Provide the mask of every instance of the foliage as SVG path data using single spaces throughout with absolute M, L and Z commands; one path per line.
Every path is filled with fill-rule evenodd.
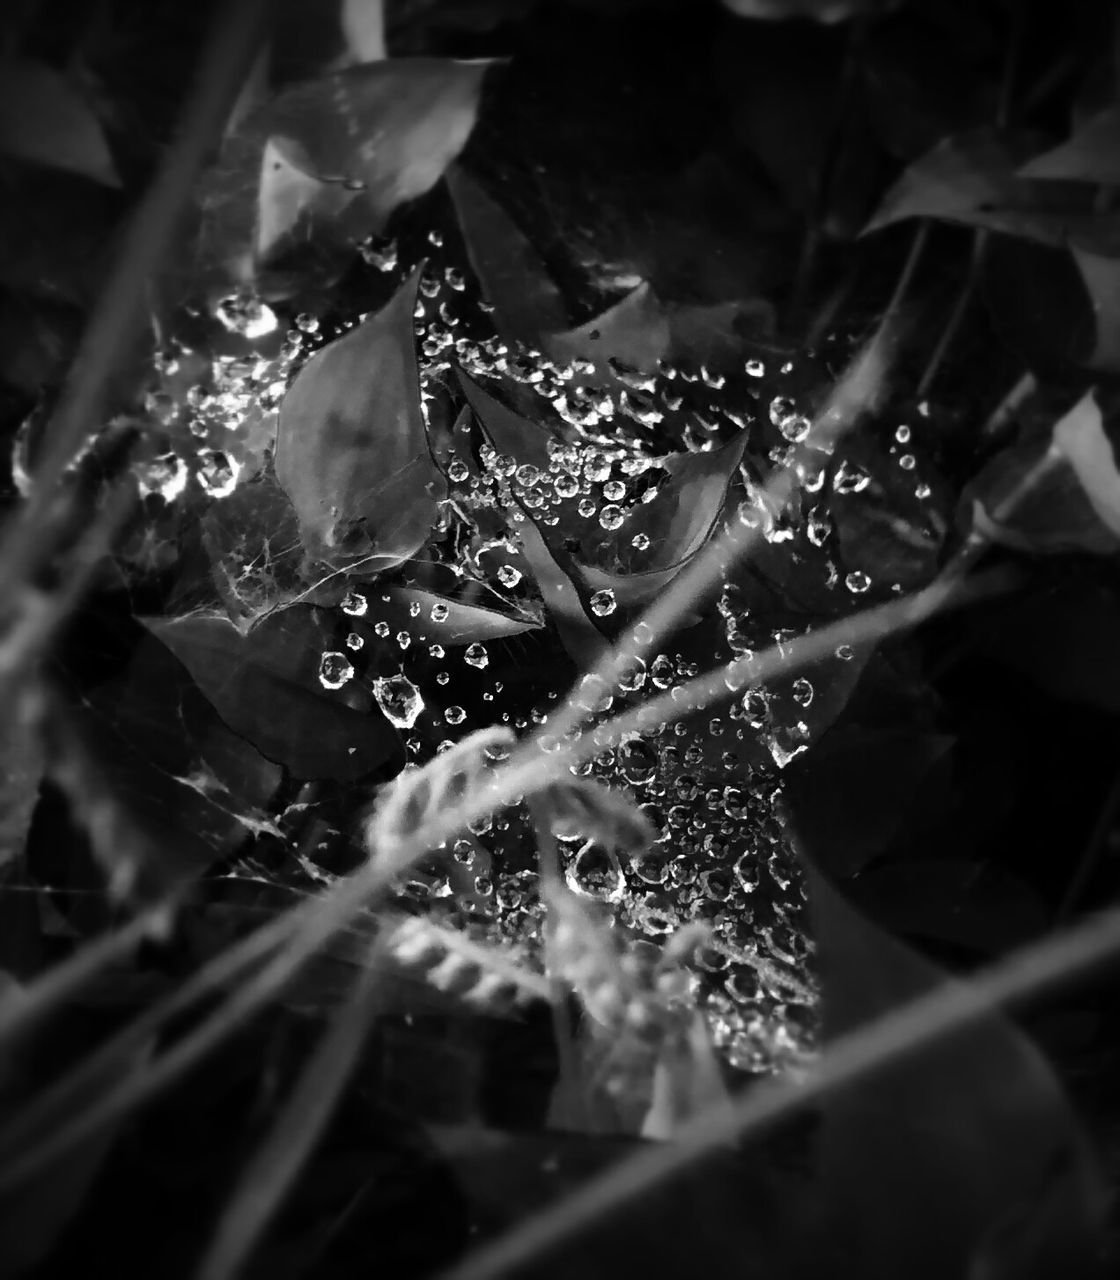
M 256 6 L 261 42 L 220 137 L 175 132 L 197 60 L 204 94 L 223 50 L 198 53 L 209 11 L 108 2 L 87 25 L 51 6 L 6 17 L 0 81 L 0 328 L 7 351 L 0 400 L 10 459 L 0 674 L 10 709 L 0 750 L 4 810 L 0 848 L 0 1257 L 5 1275 L 75 1275 L 95 1247 L 118 1275 L 359 1275 L 374 1262 L 400 1275 L 623 1274 L 1085 1276 L 1114 1264 L 1115 1016 L 1109 975 L 1011 1017 L 970 1003 L 979 964 L 1032 965 L 1050 933 L 1115 900 L 1118 466 L 1115 443 L 1120 324 L 1115 16 L 1094 3 L 1055 38 L 1035 10 L 973 3 L 629 0 Z M 140 337 L 99 293 L 124 218 L 152 218 L 144 189 L 202 144 L 214 153 L 165 269 L 144 287 L 151 323 Z M 79 373 L 101 395 L 81 454 L 55 478 L 49 459 Z M 932 991 L 951 1013 L 928 1045 L 892 1047 L 890 1026 Z M 767 1098 L 810 1115 L 760 1139 Z M 88 329 L 93 314 L 123 335 L 112 367 Z M 176 1227 L 153 1240 L 159 1201 Z

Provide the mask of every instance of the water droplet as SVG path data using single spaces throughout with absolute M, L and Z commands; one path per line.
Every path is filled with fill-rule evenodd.
M 614 590 L 606 588 L 594 593 L 590 598 L 590 607 L 593 614 L 600 617 L 607 616 L 614 612 L 616 605 Z
M 345 643 L 348 648 L 354 651 L 360 650 L 364 645 L 364 638 L 358 633 L 352 632 L 347 635 Z
M 646 677 L 646 664 L 640 657 L 634 656 L 625 662 L 620 668 L 617 682 L 618 688 L 624 692 L 635 692 L 644 685 Z
M 221 498 L 229 495 L 236 488 L 238 476 L 242 469 L 242 465 L 219 450 L 206 450 L 199 453 L 199 465 L 197 476 L 200 487 L 213 498 Z
M 867 591 L 871 585 L 871 578 L 866 572 L 857 570 L 846 575 L 845 580 L 845 584 L 850 591 L 855 594 L 861 594 Z
M 398 728 L 412 728 L 424 707 L 424 703 L 419 691 L 407 677 L 401 674 L 382 679 L 378 679 L 373 682 L 373 693 L 383 714 Z
M 464 461 L 460 458 L 456 457 L 450 462 L 447 473 L 450 480 L 455 483 L 461 483 L 467 480 L 469 475 L 469 469 Z
M 605 682 L 598 676 L 593 674 L 583 676 L 577 696 L 577 704 L 587 711 L 593 713 L 600 713 L 609 710 L 614 701 Z
M 508 589 L 514 587 L 521 581 L 522 573 L 514 567 L 509 565 L 502 565 L 497 572 L 497 577 L 500 584 Z
M 276 330 L 278 322 L 274 312 L 265 304 L 253 296 L 244 294 L 234 294 L 222 299 L 216 306 L 215 316 L 227 331 L 237 333 L 251 340 L 264 336 Z
M 840 644 L 835 651 L 835 655 L 839 660 L 846 661 L 850 661 L 854 656 L 854 651 L 851 645 L 845 644 Z
M 625 742 L 618 748 L 617 757 L 624 778 L 633 785 L 645 784 L 652 780 L 657 770 L 658 758 L 657 753 L 653 746 L 641 738 L 634 738 Z
M 895 439 L 898 443 L 903 444 L 909 443 L 912 434 L 910 426 L 906 424 L 900 424 L 895 431 Z
M 610 502 L 618 503 L 625 497 L 626 491 L 626 486 L 621 480 L 611 480 L 604 485 L 603 492 L 605 498 Z
M 602 450 L 592 449 L 587 452 L 584 461 L 584 476 L 593 483 L 603 482 L 609 478 L 611 467 L 610 459 Z
M 637 551 L 646 551 L 652 543 L 648 535 L 644 533 L 637 533 L 631 540 L 631 544 Z
M 915 487 L 915 497 L 920 500 L 928 499 L 931 495 L 931 487 L 926 483 L 921 483 Z
M 618 529 L 623 524 L 625 517 L 623 510 L 616 505 L 606 505 L 599 514 L 599 523 L 605 530 L 612 531 Z
M 379 243 L 368 242 L 361 247 L 361 256 L 366 263 L 377 269 L 385 272 L 395 270 L 398 264 L 398 253 L 396 241 L 392 240 L 387 242 L 383 241 Z
M 899 465 L 903 470 L 912 471 L 916 466 L 916 459 L 914 455 L 910 454 L 904 454 L 899 459 Z
M 387 621 L 380 620 L 374 624 L 374 633 L 380 638 L 388 638 L 390 631 Z
M 436 623 L 441 623 L 446 621 L 449 615 L 449 606 L 444 602 L 437 602 L 431 606 L 430 615 L 430 620 Z
M 792 689 L 792 696 L 795 702 L 802 707 L 808 707 L 813 700 L 814 690 L 810 681 L 804 677 L 800 677 L 793 682 Z
M 667 656 L 663 654 L 655 658 L 650 668 L 650 677 L 654 685 L 660 689 L 666 689 L 673 681 L 675 673 L 673 664 Z
M 579 515 L 585 518 L 589 518 L 594 515 L 597 508 L 595 503 L 590 497 L 584 497 L 579 502 L 577 508 Z
M 734 873 L 742 889 L 747 893 L 751 893 L 758 887 L 761 877 L 761 869 L 759 855 L 752 851 L 742 854 L 733 866 Z
M 537 468 L 531 464 L 523 464 L 516 469 L 515 478 L 517 484 L 525 488 L 530 488 L 538 482 L 540 474 Z
M 358 592 L 348 591 L 341 602 L 342 611 L 348 615 L 357 617 L 364 616 L 368 610 L 368 600 L 366 596 Z
M 354 676 L 354 669 L 345 654 L 339 651 L 327 651 L 322 654 L 319 669 L 319 680 L 323 687 L 330 690 L 338 690 Z
M 764 376 L 765 372 L 765 366 L 763 361 L 758 359 L 751 359 L 746 361 L 744 368 L 747 375 L 751 377 L 760 378 Z
M 833 489 L 836 493 L 843 494 L 860 493 L 870 484 L 870 477 L 857 466 L 844 460 L 836 470 L 833 481 Z
M 411 643 L 411 636 L 409 632 L 401 630 L 396 636 L 396 640 L 399 647 L 403 650 L 407 649 Z
M 460 724 L 466 719 L 466 711 L 461 706 L 449 706 L 444 713 L 444 718 L 447 723 L 454 725 Z
M 479 643 L 472 643 L 466 650 L 464 654 L 464 660 L 468 665 L 480 669 L 485 668 L 488 664 L 489 659 L 487 651 L 483 645 Z
M 571 890 L 579 895 L 604 902 L 615 903 L 622 899 L 625 889 L 625 879 L 619 862 L 612 850 L 589 840 L 579 851 L 565 871 L 565 880 Z

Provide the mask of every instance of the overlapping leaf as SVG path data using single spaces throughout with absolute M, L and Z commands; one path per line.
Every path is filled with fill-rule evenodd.
M 327 688 L 319 678 L 322 655 L 334 649 L 318 610 L 308 605 L 295 605 L 265 616 L 244 634 L 224 615 L 204 613 L 178 618 L 144 620 L 149 629 L 179 658 L 227 725 L 256 746 L 263 755 L 284 765 L 298 778 L 356 779 L 400 760 L 402 749 L 397 732 L 372 704 L 369 692 L 356 687 Z
M 446 482 L 431 456 L 420 406 L 413 322 L 418 276 L 417 271 L 384 308 L 310 358 L 287 393 L 280 409 L 275 473 L 295 507 L 307 555 L 335 566 L 361 563 L 368 574 L 407 560 L 424 542 L 436 518 L 440 499 L 446 496 Z

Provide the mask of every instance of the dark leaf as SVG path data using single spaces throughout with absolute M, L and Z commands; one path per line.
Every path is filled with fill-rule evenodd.
M 1036 592 L 1022 598 L 1003 602 L 987 611 L 980 628 L 979 642 L 985 653 L 1019 672 L 1051 695 L 1120 715 L 1120 604 L 1112 591 L 1102 585 L 1074 581 L 1046 593 Z
M 856 873 L 886 849 L 909 818 L 918 788 L 951 748 L 954 740 L 942 734 L 839 726 L 814 749 L 786 769 L 784 777 L 787 800 L 797 832 L 815 860 L 831 875 L 842 877 Z
M 365 691 L 346 682 L 339 688 L 328 687 L 319 676 L 323 655 L 335 649 L 315 607 L 295 605 L 263 617 L 245 635 L 223 615 L 201 614 L 169 619 L 141 619 L 153 634 L 163 641 L 187 668 L 225 723 L 269 758 L 285 765 L 297 778 L 353 780 L 400 759 L 401 747 L 397 732 L 371 703 Z M 359 710 L 350 704 L 357 695 Z
M 101 127 L 85 99 L 63 75 L 40 62 L 6 58 L 0 84 L 0 151 L 39 164 L 81 175 L 105 186 L 119 187 L 121 183 Z
M 304 148 L 294 139 L 275 136 L 267 140 L 262 154 L 254 251 L 258 260 L 264 261 L 299 233 L 311 239 L 318 235 L 329 234 L 329 228 L 357 198 L 357 192 L 340 179 L 325 181 L 316 174 Z M 324 231 L 320 223 L 325 223 L 328 230 Z
M 252 247 L 258 243 L 258 213 L 264 151 L 270 139 L 280 138 L 299 155 L 298 169 L 316 182 L 355 190 L 363 214 L 347 226 L 354 239 L 378 231 L 398 205 L 427 193 L 462 148 L 474 126 L 482 80 L 490 63 L 427 58 L 402 58 L 363 65 L 289 87 L 243 121 L 227 139 L 203 195 L 205 222 L 203 242 L 206 257 L 241 276 L 251 272 Z
M 294 504 L 308 556 L 336 565 L 360 563 L 369 574 L 407 560 L 423 544 L 438 514 L 438 502 L 446 496 L 446 482 L 431 456 L 420 406 L 413 318 L 419 272 L 415 273 L 384 309 L 311 357 L 297 376 L 281 405 L 276 460 L 276 476 Z
M 280 770 L 222 724 L 173 656 L 153 639 L 144 642 L 124 676 L 97 690 L 92 697 L 68 706 L 59 699 L 51 723 L 49 774 L 63 789 L 78 820 L 86 828 L 94 852 L 116 888 L 155 892 L 197 876 L 215 861 L 269 825 L 264 810 L 280 783 Z
M 458 379 L 465 398 L 476 416 L 489 442 L 498 454 L 514 458 L 520 464 L 528 463 L 539 471 L 547 472 L 550 465 L 549 442 L 560 440 L 547 426 L 536 423 L 509 409 L 460 370 Z
M 938 1278 L 963 1274 L 973 1253 L 992 1228 L 1036 1192 L 1055 1165 L 1070 1169 L 1077 1186 L 1043 1246 L 1083 1257 L 1099 1226 L 1101 1188 L 1086 1142 L 1050 1068 L 1035 1047 L 997 1010 L 959 1031 L 830 1095 L 825 1101 L 820 1151 L 824 1191 L 856 1244 L 860 1264 L 852 1272 L 869 1277 Z M 865 920 L 817 873 L 810 881 L 811 908 L 820 959 L 826 1043 L 948 980 L 923 958 Z
M 517 527 L 517 536 L 521 551 L 531 570 L 549 616 L 556 627 L 564 647 L 579 667 L 589 669 L 601 658 L 606 641 L 591 621 L 571 577 L 561 568 L 537 526 L 531 519 L 526 518 Z
M 447 179 L 471 263 L 486 299 L 494 308 L 494 322 L 500 334 L 508 341 L 540 348 L 548 335 L 568 328 L 569 320 L 562 296 L 536 255 L 530 242 L 496 201 L 457 164 L 448 170 Z
M 979 866 L 974 862 L 960 859 L 906 859 L 871 868 L 850 883 L 852 896 L 857 905 L 877 923 L 895 933 L 947 943 L 979 953 L 998 953 L 1025 943 L 1043 933 L 1050 923 L 1050 912 L 1041 895 L 1011 873 L 995 865 Z
M 1038 139 L 1015 138 L 986 127 L 943 139 L 933 149 L 910 165 L 886 195 L 866 228 L 865 234 L 914 216 L 971 221 L 979 209 L 1030 206 L 1036 186 L 1016 175 L 1021 162 L 1038 150 Z
M 1113 106 L 1082 123 L 1066 142 L 1035 156 L 1019 169 L 1019 176 L 1030 179 L 1073 180 L 1108 185 L 1120 184 L 1120 107 Z

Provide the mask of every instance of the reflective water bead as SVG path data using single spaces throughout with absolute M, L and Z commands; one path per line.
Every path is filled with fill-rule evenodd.
M 793 681 L 792 690 L 793 700 L 803 707 L 809 706 L 813 699 L 814 690 L 810 681 L 802 676 Z
M 466 717 L 466 711 L 461 707 L 456 705 L 446 708 L 444 714 L 444 718 L 447 723 L 454 725 L 462 724 Z
M 636 550 L 641 551 L 647 550 L 652 543 L 648 535 L 644 533 L 637 533 L 631 540 L 631 544 Z
M 599 523 L 605 530 L 613 531 L 622 526 L 626 515 L 621 508 L 615 505 L 608 505 L 603 507 L 599 517 Z
M 847 574 L 845 578 L 845 584 L 850 591 L 855 594 L 861 594 L 867 591 L 871 585 L 871 577 L 864 571 L 855 570 Z
M 472 643 L 466 650 L 464 654 L 464 661 L 471 666 L 480 669 L 484 668 L 488 665 L 489 657 L 487 651 L 483 645 L 479 643 Z
M 359 633 L 352 632 L 347 635 L 345 643 L 349 649 L 356 651 L 361 649 L 364 645 L 364 639 Z
M 600 617 L 606 616 L 614 612 L 616 605 L 613 589 L 607 588 L 596 592 L 590 598 L 590 607 L 593 614 Z
M 467 479 L 469 475 L 469 470 L 463 459 L 455 457 L 450 463 L 448 467 L 448 476 L 451 481 L 457 483 L 461 483 Z
M 450 612 L 448 604 L 444 602 L 437 602 L 432 605 L 430 612 L 430 618 L 432 622 L 441 623 L 446 621 Z
M 330 690 L 338 690 L 354 676 L 354 669 L 344 653 L 337 651 L 328 651 L 322 654 L 319 669 L 319 680 L 323 687 Z
M 351 616 L 360 617 L 366 614 L 369 606 L 367 596 L 354 591 L 348 591 L 341 602 L 342 611 Z
M 500 584 L 507 588 L 511 588 L 517 585 L 521 581 L 522 575 L 520 571 L 514 567 L 509 565 L 502 565 L 497 572 L 497 577 Z

